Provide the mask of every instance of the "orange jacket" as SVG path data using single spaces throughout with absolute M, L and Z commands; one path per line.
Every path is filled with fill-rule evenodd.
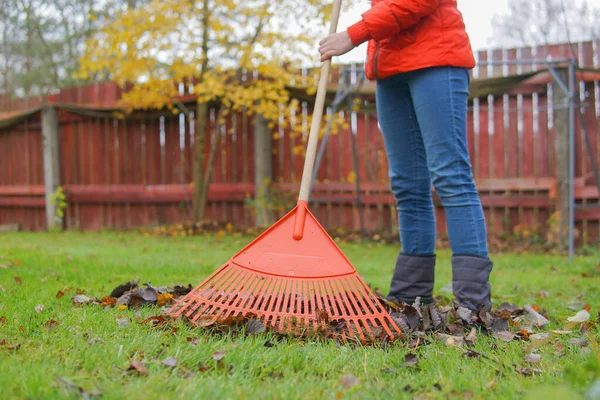
M 475 60 L 462 16 L 458 9 L 456 0 L 372 0 L 372 8 L 362 15 L 362 20 L 348 28 L 347 32 L 354 44 L 358 45 L 368 40 L 367 57 L 365 72 L 368 79 L 373 80 L 381 79 L 400 73 L 434 66 L 449 66 L 471 68 L 475 67 Z

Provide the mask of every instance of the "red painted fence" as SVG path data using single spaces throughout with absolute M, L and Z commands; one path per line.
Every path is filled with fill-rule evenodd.
M 68 194 L 68 206 L 64 223 L 67 229 L 97 230 L 107 228 L 122 229 L 184 221 L 189 218 L 191 210 L 191 175 L 194 139 L 194 123 L 182 115 L 147 113 L 120 120 L 94 111 L 70 110 L 66 106 L 59 111 L 60 183 Z M 510 234 L 518 225 L 527 226 L 544 234 L 556 197 L 553 109 L 549 96 L 556 87 L 544 83 L 517 87 L 500 95 L 475 98 L 470 103 L 468 141 L 474 170 L 491 234 Z M 18 223 L 26 230 L 46 229 L 45 217 L 40 112 L 13 125 L 0 129 L 0 223 Z M 216 161 L 213 183 L 210 190 L 209 218 L 246 226 L 254 224 L 253 211 L 246 205 L 254 193 L 254 144 L 252 120 L 241 114 L 228 117 Z M 311 209 L 326 227 L 358 228 L 358 216 L 352 179 L 351 132 L 346 129 L 331 137 L 319 173 Z M 389 192 L 386 157 L 374 110 L 357 113 L 359 161 L 366 229 L 386 231 L 397 229 L 394 201 Z M 281 183 L 285 189 L 296 190 L 304 159 L 293 150 L 302 144 L 302 138 L 279 130 L 274 141 L 273 162 L 275 181 Z M 112 83 L 97 83 L 88 86 L 64 90 L 52 99 L 54 103 L 99 106 L 112 103 L 121 96 L 121 90 Z M 587 79 L 580 82 L 584 118 L 596 159 L 600 160 L 599 120 L 600 114 L 600 81 Z M 576 129 L 576 199 L 582 203 L 598 201 L 598 194 L 593 182 L 579 118 Z M 565 45 L 534 49 L 512 49 L 477 53 L 479 61 L 508 61 L 527 58 L 570 57 L 569 49 Z M 481 65 L 472 72 L 474 80 L 544 69 L 545 65 Z M 597 241 L 600 231 L 600 209 L 577 211 L 577 226 L 587 242 Z M 590 42 L 577 45 L 578 57 L 582 67 L 598 67 L 598 45 Z M 35 107 L 40 104 L 14 104 L 3 100 L 4 112 Z M 437 205 L 438 230 L 445 232 L 443 209 Z M 212 117 L 209 131 L 216 128 Z M 301 114 L 295 123 L 303 124 Z

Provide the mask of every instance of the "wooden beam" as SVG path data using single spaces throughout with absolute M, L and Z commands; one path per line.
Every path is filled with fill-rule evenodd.
M 59 227 L 60 223 L 57 212 L 58 208 L 57 204 L 52 204 L 51 197 L 59 187 L 60 173 L 59 144 L 58 133 L 58 121 L 56 108 L 52 106 L 47 106 L 42 111 L 42 136 L 43 158 L 44 178 L 46 209 L 47 228 Z

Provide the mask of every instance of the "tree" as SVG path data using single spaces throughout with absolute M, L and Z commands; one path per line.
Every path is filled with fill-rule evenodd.
M 66 86 L 76 85 L 79 81 L 72 76 L 78 68 L 78 60 L 83 53 L 85 41 L 101 26 L 121 12 L 148 2 L 148 0 L 4 0 L 0 9 L 0 93 L 5 95 L 20 96 L 26 95 L 33 96 L 46 94 Z
M 591 40 L 600 37 L 600 27 L 597 22 L 600 17 L 600 9 L 592 7 L 584 0 L 508 0 L 508 10 L 505 14 L 496 16 L 492 23 L 494 34 L 494 43 L 502 47 L 547 45 L 568 42 L 570 37 L 572 42 Z M 569 30 L 569 35 L 567 35 L 566 24 Z
M 293 66 L 315 60 L 316 44 L 324 32 L 333 2 L 322 0 L 295 0 L 276 2 L 268 0 L 154 0 L 145 7 L 126 11 L 113 20 L 89 40 L 81 65 L 81 77 L 87 79 L 109 78 L 121 84 L 133 83 L 132 89 L 124 94 L 122 103 L 130 109 L 170 109 L 176 112 L 177 82 L 193 83 L 197 101 L 195 113 L 195 141 L 193 221 L 205 219 L 205 207 L 220 135 L 213 136 L 207 161 L 204 154 L 209 104 L 218 104 L 218 124 L 222 124 L 224 116 L 232 112 L 262 115 L 272 128 L 276 123 L 288 127 L 290 122 L 281 119 L 281 106 L 297 108 L 298 104 L 290 96 L 289 88 L 291 84 L 313 84 Z M 254 72 L 259 76 L 255 79 L 243 79 Z

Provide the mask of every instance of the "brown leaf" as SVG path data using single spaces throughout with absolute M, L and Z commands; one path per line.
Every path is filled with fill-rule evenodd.
M 2 325 L 6 324 L 7 320 L 5 316 L 1 316 L 3 317 L 0 317 L 0 325 Z
M 142 362 L 138 360 L 135 360 L 131 362 L 129 367 L 128 367 L 127 371 L 135 371 L 139 373 L 141 375 L 148 375 L 149 373 L 148 369 L 146 368 Z
M 177 366 L 177 358 L 171 357 L 162 361 L 162 364 L 169 367 L 173 367 Z
M 115 306 L 117 301 L 117 298 L 112 297 L 108 296 L 104 296 L 106 297 L 102 298 L 101 303 L 102 307 L 108 307 Z
M 167 304 L 171 304 L 174 300 L 174 298 L 172 294 L 168 293 L 160 293 L 162 294 L 158 294 L 157 299 L 158 306 L 162 307 L 163 306 Z
M 509 342 L 514 339 L 514 334 L 508 331 L 502 331 L 498 332 L 494 332 L 492 336 L 505 342 Z
M 257 334 L 265 332 L 266 328 L 264 324 L 259 320 L 254 318 L 249 320 L 248 320 L 246 324 L 246 333 L 251 334 Z
M 156 316 L 151 316 L 147 318 L 139 324 L 145 325 L 143 324 L 149 324 L 153 326 L 161 326 L 165 324 L 166 324 L 166 318 L 162 315 L 154 315 Z
M 586 339 L 580 338 L 573 338 L 569 340 L 569 342 L 570 344 L 575 345 L 581 347 L 586 347 L 590 344 L 589 343 Z
M 405 355 L 404 364 L 404 366 L 409 367 L 417 366 L 419 361 L 419 360 L 415 354 L 409 353 Z
M 42 304 L 38 304 L 34 309 L 38 314 L 42 312 L 44 309 L 44 305 Z
M 274 345 L 271 341 L 267 341 L 264 343 L 264 347 L 270 348 L 275 346 Z
M 25 332 L 24 327 L 22 326 L 21 327 L 20 325 L 19 330 L 23 335 Z
M 52 319 L 51 319 L 44 323 L 44 327 L 50 330 L 51 330 L 57 327 L 59 324 L 56 320 Z
M 360 384 L 360 379 L 355 376 L 351 374 L 346 374 L 341 377 L 340 382 L 340 383 L 344 388 L 349 389 Z
M 541 355 L 532 353 L 525 357 L 525 362 L 527 362 L 533 364 L 537 364 L 539 363 L 541 359 Z
M 543 290 L 542 289 L 539 293 L 539 297 L 542 298 L 547 298 L 549 294 L 547 291 Z
M 149 288 L 137 288 L 131 292 L 131 298 L 129 304 L 131 307 L 136 308 L 140 307 L 146 304 L 153 304 L 157 302 L 158 298 L 158 294 L 156 290 Z
M 118 286 L 112 290 L 109 296 L 110 297 L 118 298 L 122 296 L 125 292 L 129 291 L 137 287 L 139 280 L 134 280 Z
M 22 285 L 23 282 L 21 277 L 17 276 L 14 277 L 15 282 L 16 282 L 20 285 Z
M 221 351 L 216 351 L 213 355 L 213 359 L 218 362 L 219 361 L 220 361 L 225 357 L 226 353 Z
M 539 306 L 535 305 L 531 306 L 529 305 L 524 306 L 524 310 L 527 314 L 528 318 L 535 327 L 542 327 L 548 324 L 549 320 L 544 317 L 544 316 L 540 314 L 540 310 Z
M 326 310 L 318 309 L 316 309 L 315 312 L 317 320 L 318 323 L 327 324 L 329 324 L 329 315 Z
M 55 297 L 60 299 L 60 298 L 64 297 L 65 293 L 65 292 L 59 290 Z
M 488 389 L 492 389 L 495 388 L 496 384 L 496 378 L 494 378 L 494 379 L 486 384 L 486 388 Z
M 473 327 L 468 335 L 467 334 L 466 341 L 468 345 L 472 345 L 476 342 L 476 338 L 477 336 L 475 327 Z
M 190 283 L 187 287 L 185 286 L 175 285 L 173 288 L 172 293 L 175 297 L 179 297 L 187 295 L 187 294 L 193 290 L 193 288 L 191 284 Z
M 509 319 L 507 318 L 496 318 L 492 324 L 491 329 L 494 331 L 507 331 L 509 328 Z

